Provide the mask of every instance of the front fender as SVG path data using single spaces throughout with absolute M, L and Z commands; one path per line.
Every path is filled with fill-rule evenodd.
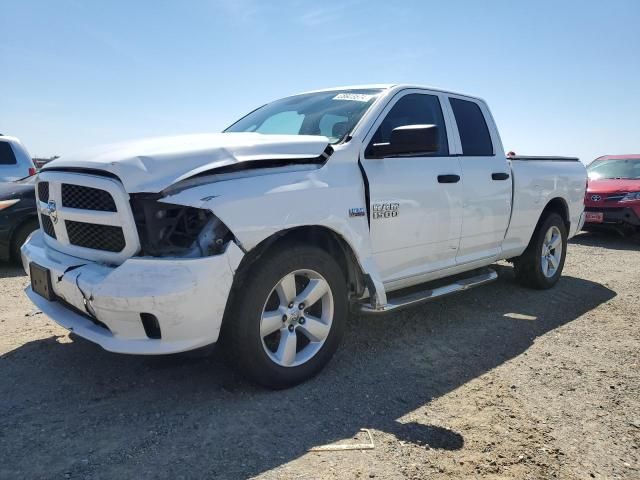
M 282 231 L 304 226 L 323 226 L 335 232 L 347 242 L 364 273 L 370 275 L 380 295 L 384 297 L 384 289 L 372 256 L 367 215 L 350 216 L 350 209 L 366 210 L 363 180 L 356 163 L 332 158 L 328 164 L 319 169 L 248 175 L 227 180 L 219 179 L 211 183 L 194 186 L 162 199 L 167 202 L 210 209 L 231 231 L 245 252 L 250 251 L 267 238 Z

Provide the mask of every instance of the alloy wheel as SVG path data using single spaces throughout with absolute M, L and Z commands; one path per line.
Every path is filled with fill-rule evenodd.
M 317 354 L 324 344 L 330 332 L 334 313 L 334 301 L 332 292 L 328 282 L 321 274 L 312 270 L 295 270 L 281 278 L 271 291 L 263 307 L 260 323 L 260 334 L 264 350 L 273 362 L 284 367 L 294 367 L 304 364 Z
M 543 275 L 548 278 L 552 278 L 558 270 L 562 256 L 562 236 L 559 228 L 555 225 L 550 227 L 545 235 L 542 246 L 541 259 L 541 267 Z

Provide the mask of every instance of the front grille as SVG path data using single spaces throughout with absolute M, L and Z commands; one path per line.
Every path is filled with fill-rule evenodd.
M 88 223 L 66 220 L 65 224 L 70 244 L 86 248 L 109 251 L 110 252 L 121 252 L 125 246 L 125 240 L 122 228 L 115 226 Z
M 47 182 L 39 182 L 37 186 L 39 200 L 43 202 L 48 202 L 49 198 L 49 183 Z
M 39 173 L 36 191 L 42 216 L 40 220 L 46 244 L 53 249 L 69 255 L 102 263 L 117 265 L 136 254 L 140 249 L 140 243 L 128 196 L 120 181 L 116 178 L 97 175 L 93 172 L 82 172 L 52 171 L 45 169 Z
M 112 197 L 107 191 L 99 189 L 72 184 L 63 183 L 61 189 L 62 206 L 66 207 L 97 211 L 117 212 L 115 203 Z
M 55 239 L 56 239 L 56 235 L 55 231 L 54 226 L 49 216 L 40 214 L 40 217 L 43 230 L 47 235 Z

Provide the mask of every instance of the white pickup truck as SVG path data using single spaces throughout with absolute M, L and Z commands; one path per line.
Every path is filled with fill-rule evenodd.
M 311 377 L 327 363 L 339 344 L 350 309 L 376 315 L 492 281 L 497 274 L 487 266 L 503 258 L 513 262 L 518 280 L 534 288 L 550 288 L 560 279 L 568 241 L 582 226 L 586 171 L 578 159 L 550 157 L 506 157 L 495 124 L 484 100 L 437 89 L 400 85 L 373 85 L 315 91 L 274 101 L 251 112 L 222 133 L 159 138 L 108 146 L 50 162 L 38 175 L 37 190 L 41 227 L 22 247 L 23 266 L 32 279 L 26 294 L 42 311 L 64 327 L 110 351 L 135 354 L 165 354 L 195 349 L 221 340 L 230 361 L 257 382 L 275 388 L 290 386 Z

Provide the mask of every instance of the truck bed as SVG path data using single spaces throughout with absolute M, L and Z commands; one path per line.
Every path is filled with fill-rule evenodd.
M 579 158 L 575 157 L 550 156 L 512 156 L 510 157 L 506 157 L 510 160 L 521 161 L 569 161 L 580 162 Z

